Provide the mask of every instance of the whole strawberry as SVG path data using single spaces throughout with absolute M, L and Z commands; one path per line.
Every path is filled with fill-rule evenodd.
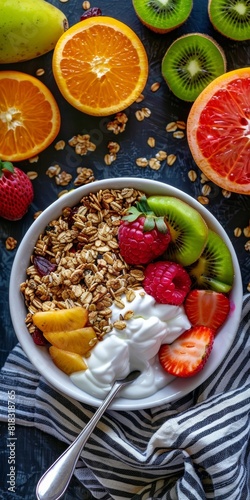
M 187 272 L 180 264 L 169 261 L 157 261 L 157 262 L 148 264 L 145 270 L 145 277 L 143 283 L 143 288 L 149 295 L 153 296 L 156 302 L 172 305 L 181 305 L 190 289 L 191 285 L 191 280 Z
M 34 197 L 34 193 L 32 183 L 26 174 L 18 168 L 13 166 L 11 162 L 0 161 L 0 216 L 9 220 L 20 220 L 25 214 Z
M 145 197 L 142 197 L 136 206 L 132 206 L 128 211 L 128 215 L 124 216 L 121 222 L 118 233 L 119 249 L 123 258 L 127 263 L 132 265 L 147 264 L 162 254 L 167 248 L 171 239 L 170 233 L 167 225 L 163 217 L 157 217 L 149 208 Z

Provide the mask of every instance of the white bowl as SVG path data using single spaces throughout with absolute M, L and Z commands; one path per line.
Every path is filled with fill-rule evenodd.
M 25 325 L 25 319 L 27 312 L 23 297 L 20 291 L 20 285 L 26 278 L 26 270 L 30 263 L 30 256 L 39 235 L 52 219 L 58 218 L 64 207 L 76 205 L 82 197 L 92 192 L 96 192 L 102 189 L 132 187 L 143 191 L 148 194 L 169 195 L 178 197 L 199 211 L 206 221 L 209 227 L 218 233 L 226 243 L 231 253 L 233 261 L 235 276 L 233 287 L 230 294 L 232 309 L 228 318 L 216 336 L 212 353 L 203 370 L 195 376 L 186 379 L 176 378 L 168 385 L 150 397 L 136 400 L 121 398 L 117 397 L 110 408 L 117 410 L 130 410 L 150 408 L 176 400 L 190 392 L 204 382 L 220 365 L 227 353 L 234 339 L 239 324 L 242 305 L 242 285 L 240 269 L 234 249 L 230 240 L 223 228 L 212 214 L 203 206 L 187 194 L 169 185 L 152 180 L 133 178 L 118 178 L 98 181 L 78 188 L 63 196 L 49 206 L 34 222 L 25 235 L 19 247 L 13 264 L 10 281 L 10 309 L 13 325 L 20 344 L 32 363 L 44 378 L 59 391 L 79 401 L 95 406 L 99 406 L 101 401 L 86 393 L 74 385 L 70 378 L 54 365 L 46 348 L 35 345 Z

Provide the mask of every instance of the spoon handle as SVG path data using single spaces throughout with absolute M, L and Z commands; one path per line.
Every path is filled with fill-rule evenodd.
M 119 382 L 115 382 L 111 390 L 101 405 L 96 411 L 88 423 L 85 427 L 71 444 L 47 470 L 40 479 L 37 485 L 36 492 L 37 500 L 55 500 L 60 499 L 67 487 L 73 474 L 77 461 L 84 445 L 101 417 L 122 386 Z

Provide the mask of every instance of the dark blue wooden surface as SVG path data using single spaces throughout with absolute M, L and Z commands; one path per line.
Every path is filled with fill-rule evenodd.
M 126 111 L 129 121 L 125 132 L 116 137 L 105 129 L 106 118 L 90 117 L 79 112 L 70 106 L 61 96 L 54 81 L 51 66 L 52 52 L 34 60 L 12 65 L 0 65 L 0 70 L 14 69 L 35 75 L 36 69 L 45 68 L 45 74 L 40 79 L 51 89 L 57 100 L 62 114 L 62 124 L 58 139 L 63 139 L 67 142 L 75 133 L 89 133 L 92 139 L 97 145 L 96 151 L 82 157 L 73 155 L 70 148 L 57 152 L 52 146 L 39 155 L 39 162 L 33 165 L 25 161 L 21 165 L 25 171 L 37 170 L 39 175 L 34 181 L 35 199 L 28 213 L 20 222 L 9 222 L 0 218 L 0 315 L 1 325 L 0 348 L 0 361 L 2 366 L 9 352 L 17 342 L 10 318 L 8 288 L 10 272 L 15 253 L 5 249 L 5 241 L 8 236 L 15 237 L 19 243 L 33 220 L 33 215 L 36 211 L 44 209 L 57 198 L 60 189 L 45 173 L 50 164 L 59 163 L 63 169 L 76 176 L 76 167 L 85 166 L 92 168 L 97 179 L 127 176 L 149 178 L 162 181 L 179 188 L 196 198 L 201 194 L 200 174 L 193 161 L 185 138 L 179 141 L 166 134 L 165 127 L 168 122 L 175 120 L 186 120 L 191 104 L 180 101 L 169 90 L 161 75 L 161 60 L 166 50 L 173 40 L 185 33 L 196 32 L 209 34 L 221 45 L 226 54 L 228 70 L 250 65 L 250 42 L 236 42 L 228 40 L 213 30 L 208 18 L 206 0 L 195 0 L 191 16 L 183 26 L 165 36 L 155 34 L 142 25 L 137 18 L 133 9 L 131 0 L 99 0 L 91 6 L 101 7 L 103 15 L 112 16 L 126 23 L 138 34 L 146 49 L 150 65 L 148 81 L 144 92 L 145 100 L 139 104 L 134 104 Z M 0 499 L 21 499 L 34 500 L 36 483 L 43 472 L 60 453 L 65 448 L 63 444 L 37 430 L 17 427 L 18 444 L 17 449 L 17 482 L 15 495 L 6 493 L 6 483 L 0 486 Z M 250 197 L 234 194 L 229 198 L 222 197 L 220 188 L 211 183 L 210 203 L 206 208 L 213 213 L 225 228 L 235 248 L 240 264 L 242 274 L 244 293 L 250 280 L 250 253 L 245 250 L 244 245 L 247 240 L 243 235 L 237 239 L 234 235 L 234 228 L 248 226 L 250 217 Z M 142 169 L 135 164 L 135 158 L 142 156 L 149 156 L 152 152 L 145 142 L 150 135 L 156 138 L 157 150 L 163 149 L 170 153 L 177 153 L 177 161 L 171 168 L 163 165 L 160 170 Z M 79 21 L 83 11 L 81 0 L 70 0 L 63 4 L 58 0 L 49 1 L 66 13 L 70 26 Z M 64 498 L 68 500 L 87 499 L 91 496 L 74 478 Z M 117 159 L 110 167 L 104 164 L 104 156 L 107 152 L 107 144 L 109 140 L 116 140 L 122 146 Z M 1 422 L 0 451 L 4 479 L 8 470 L 6 455 L 6 426 Z M 139 123 L 135 117 L 135 111 L 143 106 L 150 108 L 152 112 L 151 117 Z M 187 174 L 191 168 L 198 172 L 197 182 L 191 183 Z M 162 84 L 157 93 L 152 93 L 150 87 L 156 81 Z

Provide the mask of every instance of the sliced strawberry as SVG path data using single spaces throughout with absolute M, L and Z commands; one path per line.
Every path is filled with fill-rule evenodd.
M 225 321 L 229 313 L 230 307 L 230 303 L 228 297 L 222 293 L 217 292 L 210 290 L 200 290 L 196 289 L 191 291 L 190 291 L 186 298 L 184 305 L 185 311 L 191 324 L 194 325 L 202 325 L 207 326 L 216 331 Z
M 200 371 L 204 366 L 209 356 L 212 349 L 214 339 L 213 330 L 205 326 L 196 326 L 192 327 L 181 335 L 171 344 L 164 344 L 160 347 L 159 354 L 159 360 L 161 365 L 165 371 L 175 376 L 182 377 L 189 377 L 194 375 Z

